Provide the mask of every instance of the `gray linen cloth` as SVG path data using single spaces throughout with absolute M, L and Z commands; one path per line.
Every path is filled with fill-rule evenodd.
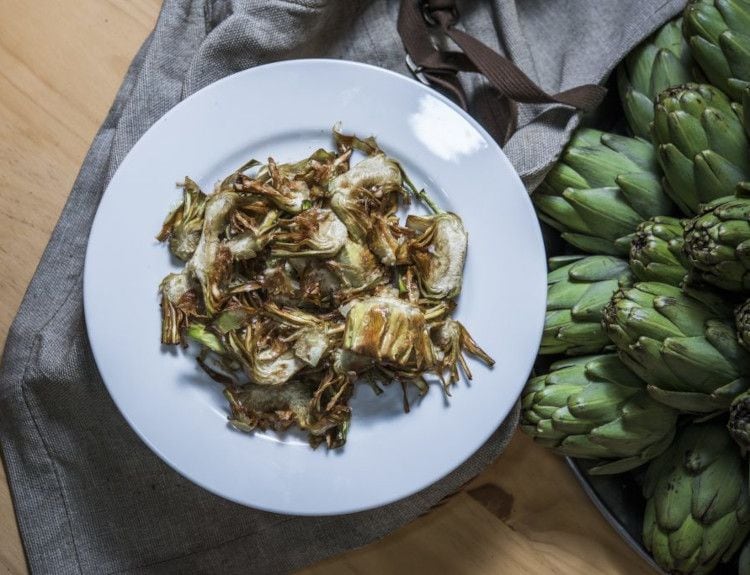
M 258 511 L 230 503 L 195 486 L 167 467 L 135 436 L 110 400 L 95 366 L 88 344 L 82 309 L 82 268 L 90 225 L 108 181 L 134 143 L 161 116 L 182 99 L 221 77 L 259 64 L 291 58 L 328 57 L 362 61 L 408 74 L 396 28 L 397 0 L 166 0 L 155 28 L 135 58 L 110 111 L 89 152 L 8 337 L 0 379 L 0 440 L 29 566 L 37 573 L 282 573 L 372 541 L 413 520 L 481 471 L 503 451 L 517 423 L 517 408 L 484 446 L 449 476 L 409 498 L 371 511 L 337 517 L 293 517 Z M 626 51 L 681 9 L 682 1 L 470 0 L 459 2 L 462 28 L 509 56 L 537 83 L 552 92 L 582 84 L 602 82 Z M 579 116 L 562 106 L 522 106 L 519 130 L 504 149 L 531 190 L 562 149 Z M 477 76 L 464 78 L 474 114 L 480 121 L 493 113 L 494 95 Z

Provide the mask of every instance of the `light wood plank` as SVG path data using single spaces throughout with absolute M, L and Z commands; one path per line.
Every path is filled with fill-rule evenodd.
M 132 57 L 153 26 L 160 6 L 159 0 L 34 0 L 1 0 L 0 5 L 0 119 L 0 265 L 0 344 L 4 341 L 12 319 L 67 196 L 89 144 L 104 117 Z M 467 488 L 440 507 L 381 541 L 301 571 L 307 575 L 341 575 L 395 573 L 440 573 L 475 574 L 515 573 L 646 574 L 650 570 L 617 536 L 589 502 L 563 463 L 519 434 L 504 455 Z M 20 575 L 27 571 L 5 476 L 0 469 L 0 572 Z

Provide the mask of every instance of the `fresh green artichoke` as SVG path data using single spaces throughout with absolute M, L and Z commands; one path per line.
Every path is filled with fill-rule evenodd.
M 746 349 L 750 351 L 750 299 L 749 299 L 735 309 L 735 326 L 736 326 L 738 342 Z
M 692 425 L 679 432 L 674 444 L 651 463 L 646 474 L 643 493 L 647 500 L 644 518 L 643 537 L 644 544 L 659 565 L 668 573 L 698 575 L 711 573 L 721 560 L 725 562 L 731 558 L 743 542 L 750 528 L 750 502 L 747 491 L 746 465 L 722 424 L 717 421 L 698 425 Z
M 711 84 L 715 85 L 735 100 L 739 100 L 741 90 L 750 82 L 750 3 L 746 0 L 691 0 L 684 11 L 684 34 L 689 44 L 693 56 L 700 66 Z
M 567 456 L 602 460 L 590 472 L 595 474 L 618 473 L 634 468 L 662 453 L 672 442 L 677 414 L 674 410 L 650 398 L 646 391 L 644 382 L 624 366 L 615 354 L 564 359 L 553 364 L 548 374 L 529 379 L 522 396 L 522 417 L 521 428 L 537 442 Z
M 532 197 L 542 220 L 561 232 L 564 240 L 585 252 L 613 255 L 625 255 L 628 251 L 615 243 L 617 239 L 634 231 L 641 221 L 657 215 L 668 214 L 673 211 L 672 203 L 662 190 L 659 170 L 653 146 L 645 141 L 584 128 L 577 131 L 565 151 Z
M 729 197 L 720 199 L 705 205 L 701 213 L 686 224 L 684 248 L 690 264 L 702 280 L 720 288 L 730 291 L 742 291 L 750 289 L 750 199 Z
M 746 451 L 750 448 L 750 392 L 744 392 L 736 397 L 732 402 L 730 409 L 730 417 L 727 426 L 730 434 L 741 448 Z
M 632 271 L 639 280 L 661 282 L 676 286 L 680 284 L 687 273 L 687 263 L 683 251 L 683 224 L 679 219 L 666 216 L 657 216 L 642 223 L 633 234 L 620 239 L 618 242 L 625 242 L 629 249 L 629 261 Z
M 688 46 L 682 35 L 682 20 L 680 18 L 669 22 L 629 53 L 619 66 L 617 72 L 618 87 L 626 118 L 634 135 L 650 141 L 650 125 L 653 119 L 654 109 L 653 102 L 658 94 L 668 88 L 695 80 L 692 73 L 693 64 Z
M 549 262 L 547 310 L 545 318 L 545 325 L 540 350 L 540 354 L 551 354 L 564 353 L 571 355 L 578 355 L 598 352 L 611 343 L 601 323 L 601 311 L 617 289 L 632 284 L 632 276 L 626 261 L 610 256 L 563 256 L 551 258 Z
M 603 312 L 603 321 L 610 339 L 616 344 L 622 361 L 648 383 L 648 391 L 655 399 L 682 411 L 704 413 L 728 408 L 733 398 L 750 386 L 750 356 L 737 342 L 735 332 L 730 322 L 731 312 L 717 296 L 703 292 L 683 293 L 679 288 L 656 282 L 645 282 L 618 291 Z
M 657 99 L 652 130 L 653 142 L 657 146 L 658 158 L 665 175 L 664 188 L 683 212 L 689 215 L 697 213 L 701 204 L 733 193 L 738 182 L 750 178 L 750 148 L 742 125 L 726 96 L 714 87 L 706 84 L 687 84 L 661 92 Z
M 738 575 L 750 575 L 750 539 L 748 539 L 743 546 L 739 556 L 738 563 Z

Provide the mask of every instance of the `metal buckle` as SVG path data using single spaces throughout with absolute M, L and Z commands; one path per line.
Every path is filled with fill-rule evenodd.
M 414 77 L 420 82 L 427 86 L 431 86 L 430 82 L 424 74 L 423 72 L 424 68 L 415 64 L 410 55 L 407 52 L 405 59 L 406 65 Z

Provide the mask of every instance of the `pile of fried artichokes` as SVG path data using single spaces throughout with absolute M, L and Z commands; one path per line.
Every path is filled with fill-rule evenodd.
M 540 218 L 560 233 L 568 248 L 549 261 L 547 313 L 537 372 L 528 382 L 522 397 L 522 429 L 539 443 L 563 455 L 590 460 L 590 474 L 631 472 L 642 485 L 644 498 L 643 544 L 666 573 L 706 575 L 728 561 L 744 575 L 750 574 L 750 509 L 747 450 L 750 446 L 750 278 L 750 2 L 746 0 L 691 0 L 680 18 L 665 25 L 626 57 L 617 70 L 617 82 L 630 136 L 580 128 L 533 198 Z
M 397 380 L 404 388 L 404 407 L 408 411 L 406 387 L 414 384 L 421 394 L 428 391 L 427 373 L 441 382 L 446 394 L 459 378 L 459 367 L 470 379 L 471 373 L 462 353 L 468 352 L 492 366 L 493 360 L 476 344 L 462 324 L 450 317 L 461 289 L 468 236 L 458 215 L 441 210 L 422 190 L 416 190 L 398 162 L 382 153 L 373 139 L 363 140 L 334 131 L 336 151 L 321 149 L 297 163 L 249 162 L 222 180 L 208 196 L 188 177 L 181 186 L 183 199 L 166 219 L 157 239 L 167 242 L 172 255 L 183 263 L 182 270 L 166 276 L 160 285 L 163 345 L 184 345 L 191 340 L 200 345 L 198 364 L 223 386 L 230 410 L 229 423 L 241 431 L 303 429 L 314 447 L 324 442 L 330 449 L 344 445 L 351 418 L 349 402 L 357 382 L 367 383 L 379 394 L 382 385 Z M 429 215 L 409 214 L 403 222 L 397 212 L 414 198 L 429 208 Z M 354 163 L 352 153 L 365 156 Z

